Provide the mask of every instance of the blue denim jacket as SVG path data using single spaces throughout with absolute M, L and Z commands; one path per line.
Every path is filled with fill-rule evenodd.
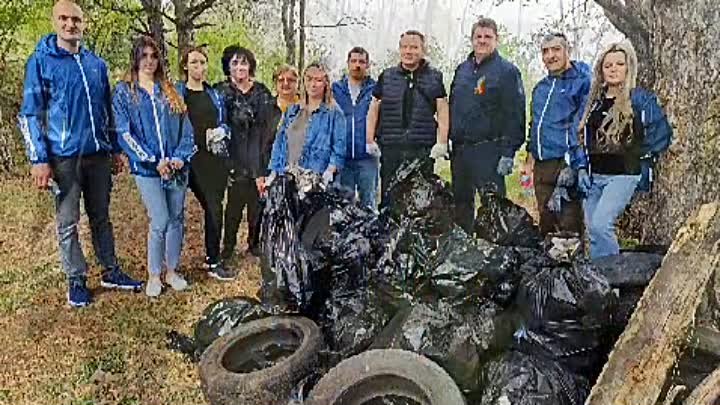
M 324 103 L 311 114 L 306 132 L 306 137 L 302 153 L 299 160 L 299 166 L 322 175 L 329 165 L 333 165 L 338 169 L 342 168 L 345 162 L 346 146 L 346 126 L 344 114 L 340 108 L 335 105 L 328 105 Z M 297 104 L 291 106 L 285 113 L 273 145 L 269 167 L 270 171 L 280 174 L 284 173 L 288 165 L 288 152 L 287 129 L 298 117 L 302 107 Z

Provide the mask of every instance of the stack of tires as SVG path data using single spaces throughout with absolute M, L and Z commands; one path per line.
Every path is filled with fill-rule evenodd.
M 404 350 L 370 350 L 344 360 L 325 374 L 314 386 L 309 396 L 293 392 L 304 380 L 318 373 L 323 342 L 319 327 L 308 318 L 272 316 L 241 325 L 228 334 L 214 341 L 203 354 L 199 366 L 203 390 L 211 405 L 285 405 L 296 395 L 299 403 L 311 405 L 364 405 L 369 404 L 446 405 L 461 405 L 465 403 L 462 394 L 453 380 L 441 367 L 425 357 Z

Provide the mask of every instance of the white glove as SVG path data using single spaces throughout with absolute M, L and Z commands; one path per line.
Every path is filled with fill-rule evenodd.
M 330 184 L 333 180 L 334 176 L 334 171 L 332 168 L 328 168 L 322 175 L 323 182 L 326 186 Z
M 275 179 L 277 175 L 276 176 L 276 172 L 272 171 L 269 175 L 265 177 L 265 181 L 264 183 L 265 189 L 267 189 Z
M 367 143 L 366 146 L 366 151 L 369 155 L 378 158 L 382 157 L 381 156 L 381 152 L 379 147 L 377 143 L 373 142 L 374 143 Z
M 446 143 L 436 143 L 432 148 L 430 153 L 430 157 L 435 160 L 442 159 L 446 159 L 446 161 L 449 157 L 448 152 L 448 144 Z

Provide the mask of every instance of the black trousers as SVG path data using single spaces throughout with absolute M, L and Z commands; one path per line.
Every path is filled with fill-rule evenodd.
M 473 234 L 475 211 L 475 201 L 476 193 L 487 187 L 494 188 L 499 195 L 506 196 L 505 178 L 497 173 L 497 166 L 501 156 L 500 149 L 497 144 L 488 142 L 475 145 L 456 145 L 453 149 L 451 157 L 452 184 L 455 203 L 455 222 L 467 232 Z
M 383 145 L 381 148 L 381 165 L 380 169 L 381 189 L 381 198 L 385 199 L 390 183 L 403 163 L 412 161 L 419 158 L 430 159 L 429 155 L 432 145 L 413 145 L 409 146 Z M 432 170 L 433 165 L 426 165 Z M 384 205 L 387 202 L 383 201 Z
M 207 262 L 214 265 L 220 261 L 220 245 L 223 223 L 223 202 L 227 186 L 228 170 L 225 161 L 205 151 L 199 151 L 193 158 L 191 163 L 190 184 L 191 189 L 203 208 L 204 214 L 204 231 Z
M 256 184 L 254 178 L 238 175 L 231 174 L 228 189 L 228 201 L 225 216 L 225 227 L 223 245 L 223 257 L 228 258 L 232 255 L 237 243 L 237 234 L 242 218 L 243 211 L 247 208 L 247 217 L 248 229 L 247 242 L 249 250 L 256 250 L 259 246 L 259 222 L 260 218 L 259 205 L 259 196 Z

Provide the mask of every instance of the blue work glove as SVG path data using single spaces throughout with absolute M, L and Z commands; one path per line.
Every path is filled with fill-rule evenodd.
M 570 197 L 566 187 L 560 186 L 556 186 L 547 204 L 547 208 L 554 213 L 560 213 L 562 209 L 563 201 L 571 201 Z
M 591 179 L 586 169 L 578 169 L 578 191 L 586 196 L 588 194 L 592 185 Z
M 506 157 L 504 156 L 500 158 L 497 167 L 497 173 L 502 176 L 506 176 L 511 174 L 514 166 L 514 161 L 512 157 Z
M 640 162 L 641 173 L 639 182 L 637 186 L 637 191 L 644 192 L 650 192 L 654 178 L 653 177 L 653 169 L 654 163 L 652 158 L 648 158 L 644 159 L 641 159 Z

